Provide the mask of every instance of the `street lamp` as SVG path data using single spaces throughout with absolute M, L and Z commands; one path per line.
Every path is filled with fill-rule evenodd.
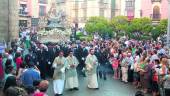
M 167 34 L 167 45 L 170 49 L 170 0 L 168 0 L 168 21 Z

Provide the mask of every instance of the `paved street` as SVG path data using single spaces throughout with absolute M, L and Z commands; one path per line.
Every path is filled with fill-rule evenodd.
M 130 84 L 123 84 L 125 83 L 118 81 L 120 80 L 115 80 L 111 78 L 111 77 L 106 80 L 107 81 L 101 80 L 99 80 L 100 89 L 98 90 L 91 90 L 87 88 L 86 83 L 87 85 L 86 79 L 88 78 L 80 77 L 79 80 L 80 86 L 79 91 L 69 91 L 65 90 L 64 92 L 64 96 L 134 96 L 134 95 L 137 90 L 138 89 L 134 89 L 134 87 Z M 50 84 L 50 86 L 48 90 L 48 95 L 50 96 L 54 96 L 53 90 L 52 88 L 52 84 Z

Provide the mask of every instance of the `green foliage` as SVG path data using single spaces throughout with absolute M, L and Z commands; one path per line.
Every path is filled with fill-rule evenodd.
M 84 36 L 83 32 L 77 32 L 76 35 L 76 39 L 80 39 L 80 37 Z
M 135 18 L 131 21 L 129 21 L 127 17 L 123 16 L 118 16 L 113 18 L 111 19 L 113 20 L 109 21 L 103 17 L 92 17 L 86 22 L 85 29 L 88 33 L 88 35 L 92 36 L 95 32 L 98 32 L 100 36 L 105 37 L 103 36 L 109 35 L 109 37 L 112 37 L 115 32 L 116 37 L 119 36 L 123 36 L 125 35 L 129 37 L 130 38 L 141 40 L 144 39 L 151 39 L 151 37 L 155 40 L 160 36 L 166 33 L 167 31 L 167 26 L 168 22 L 167 19 L 164 19 L 159 22 L 161 23 L 155 26 L 152 25 L 152 20 L 149 18 Z M 86 36 L 80 35 L 78 35 L 78 37 L 85 38 L 86 41 L 88 39 L 84 37 Z M 139 36 L 135 34 L 137 32 L 141 34 Z
M 110 23 L 111 27 L 112 25 L 113 31 L 115 31 L 117 34 L 117 36 L 119 32 L 126 32 L 128 28 L 129 22 L 127 17 L 123 16 L 118 16 L 113 18 L 112 19 Z
M 85 30 L 89 33 L 87 34 L 92 35 L 96 32 L 97 32 L 101 35 L 105 34 L 106 33 L 111 34 L 112 30 L 109 24 L 109 22 L 106 18 L 102 17 L 92 17 L 86 22 L 85 26 Z
M 151 33 L 152 34 L 152 38 L 155 40 L 160 36 L 166 33 L 167 31 L 168 20 L 166 19 L 162 19 L 164 20 L 161 20 L 159 24 L 154 27 Z
M 151 32 L 152 28 L 152 23 L 151 19 L 147 18 L 136 18 L 132 20 L 129 27 L 129 31 L 133 32 L 137 32 L 135 31 L 146 33 Z
M 87 36 L 81 36 L 79 39 L 82 41 L 92 41 L 93 39 L 93 37 L 89 35 Z
M 160 33 L 160 35 L 165 34 L 167 32 L 168 20 L 166 19 L 164 19 L 160 21 L 159 25 L 156 26 L 156 31 L 157 29 Z
M 151 31 L 152 37 L 155 41 L 160 35 L 160 31 L 159 31 L 155 28 Z
M 127 32 L 127 34 L 130 38 L 139 39 L 145 38 L 146 36 L 150 34 L 151 31 L 153 26 L 152 27 L 152 23 L 151 19 L 147 18 L 136 18 L 132 20 L 129 25 Z M 136 32 L 142 33 L 140 35 L 140 37 L 137 37 L 133 34 Z

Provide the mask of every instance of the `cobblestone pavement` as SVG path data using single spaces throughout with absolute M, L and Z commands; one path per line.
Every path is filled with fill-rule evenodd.
M 101 79 L 99 79 L 99 84 L 100 88 L 99 90 L 95 90 L 89 89 L 87 87 L 87 83 L 86 81 L 87 77 L 80 77 L 79 80 L 79 91 L 71 91 L 65 90 L 63 96 L 134 96 L 134 95 L 137 90 L 138 89 L 136 89 L 132 86 L 133 85 L 129 83 L 127 84 L 123 84 L 125 83 L 118 81 L 120 80 L 114 80 L 113 78 L 109 77 L 106 81 Z M 47 92 L 49 96 L 54 96 L 53 90 L 52 83 L 51 83 Z M 148 94 L 147 96 L 149 96 Z

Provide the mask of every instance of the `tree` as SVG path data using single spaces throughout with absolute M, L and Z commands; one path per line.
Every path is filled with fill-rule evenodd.
M 116 32 L 116 36 L 118 36 L 118 33 L 122 32 L 126 32 L 128 28 L 129 22 L 127 17 L 123 16 L 119 16 L 112 18 L 112 19 L 110 23 L 111 26 L 114 31 Z
M 151 19 L 147 18 L 136 18 L 131 21 L 129 26 L 128 29 L 127 34 L 128 32 L 129 37 L 137 39 L 144 38 L 141 36 L 149 36 L 153 26 L 152 27 L 152 23 Z
M 151 33 L 152 34 L 152 38 L 155 40 L 160 36 L 165 34 L 167 31 L 168 20 L 166 19 L 162 19 L 159 24 L 154 27 Z
M 112 30 L 111 29 L 109 25 L 109 22 L 106 18 L 102 17 L 90 17 L 88 21 L 86 22 L 85 27 L 86 33 L 87 31 L 89 35 L 92 35 L 96 32 L 100 33 L 99 34 L 99 35 L 103 35 L 107 33 L 110 34 Z

